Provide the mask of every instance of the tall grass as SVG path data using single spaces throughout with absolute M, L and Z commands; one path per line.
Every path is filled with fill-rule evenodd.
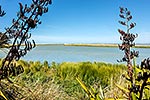
M 38 61 L 33 62 L 33 61 L 28 62 L 20 60 L 18 63 L 24 67 L 24 73 L 23 73 L 16 77 L 11 77 L 11 81 L 12 79 L 15 85 L 16 82 L 20 87 L 22 87 L 19 91 L 23 92 L 27 99 L 34 99 L 36 96 L 38 100 L 42 100 L 42 98 L 44 98 L 48 100 L 63 100 L 67 99 L 72 100 L 83 99 L 87 99 L 86 95 L 78 83 L 75 78 L 78 77 L 88 86 L 90 87 L 91 86 L 98 89 L 99 86 L 102 86 L 103 89 L 108 87 L 112 83 L 112 79 L 115 83 L 119 78 L 120 80 L 120 76 L 125 70 L 125 66 L 123 65 L 114 64 L 99 62 L 70 62 L 54 63 L 56 62 L 49 63 L 46 61 L 42 63 Z

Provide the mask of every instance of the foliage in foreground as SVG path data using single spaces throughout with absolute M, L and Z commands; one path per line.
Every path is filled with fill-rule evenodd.
M 23 73 L 16 77 L 11 77 L 11 79 L 14 83 L 13 84 L 14 86 L 18 86 L 18 92 L 21 92 L 25 95 L 18 95 L 22 98 L 30 99 L 34 99 L 35 97 L 39 100 L 43 99 L 56 100 L 56 99 L 63 100 L 69 99 L 70 100 L 84 99 L 88 99 L 87 95 L 84 92 L 80 86 L 76 79 L 77 76 L 84 81 L 84 82 L 88 88 L 91 86 L 96 89 L 97 92 L 101 92 L 99 90 L 99 86 L 102 86 L 106 95 L 106 97 L 113 97 L 112 93 L 110 93 L 110 88 L 111 90 L 110 84 L 113 84 L 113 82 L 117 82 L 118 79 L 120 79 L 120 74 L 124 72 L 125 68 L 124 65 L 113 64 L 109 64 L 98 62 L 77 62 L 79 63 L 69 62 L 57 63 L 53 62 L 50 64 L 46 61 L 42 63 L 38 61 L 36 62 L 31 62 L 33 61 L 28 62 L 20 60 L 17 65 L 21 64 L 20 65 L 24 66 L 24 73 Z M 6 84 L 5 80 L 4 83 Z
M 4 32 L 0 32 L 0 49 L 3 48 L 7 48 L 7 50 L 5 50 L 3 51 L 7 54 L 1 63 L 0 70 L 0 81 L 4 79 L 6 79 L 10 82 L 9 77 L 12 76 L 17 76 L 22 73 L 23 73 L 24 70 L 22 66 L 20 65 L 16 66 L 16 62 L 22 57 L 26 55 L 29 51 L 33 49 L 36 45 L 34 40 L 31 41 L 31 33 L 29 33 L 31 30 L 36 28 L 38 24 L 41 24 L 40 18 L 43 14 L 48 12 L 48 5 L 49 5 L 53 2 L 50 0 L 32 0 L 31 6 L 26 4 L 24 6 L 20 1 L 19 4 L 19 10 L 16 15 L 17 15 L 17 17 L 12 19 L 12 24 L 8 27 L 5 28 Z M 7 86 L 7 84 L 6 84 L 4 85 L 0 84 L 0 99 L 5 98 L 6 100 L 9 99 L 15 99 L 15 94 L 14 96 L 11 92 L 10 94 L 5 87 L 5 85 Z M 0 17 L 2 17 L 6 14 L 1 7 L 1 4 L 0 6 Z M 6 96 L 7 94 L 7 98 Z M 8 50 L 8 53 L 7 51 Z
M 125 77 L 127 85 L 127 86 L 122 87 L 121 85 L 115 84 L 123 93 L 122 97 L 125 99 L 125 98 L 129 100 L 143 100 L 141 99 L 149 100 L 150 98 L 150 90 L 149 92 L 150 86 L 150 58 L 145 59 L 142 61 L 140 66 L 137 66 L 135 62 L 135 58 L 139 56 L 139 52 L 137 51 L 132 50 L 132 47 L 135 47 L 135 42 L 134 44 L 135 37 L 136 39 L 138 35 L 136 33 L 136 35 L 130 32 L 130 30 L 134 28 L 136 25 L 136 23 L 130 22 L 132 18 L 131 12 L 126 8 L 124 8 L 120 7 L 120 12 L 119 16 L 124 20 L 118 22 L 120 23 L 120 24 L 126 27 L 126 31 L 119 29 L 118 30 L 119 33 L 121 34 L 120 39 L 123 42 L 121 43 L 123 44 L 119 45 L 119 49 L 124 52 L 124 57 L 120 60 L 117 61 L 120 62 L 126 62 L 127 64 L 127 69 L 125 74 L 123 74 L 123 77 Z M 77 77 L 77 80 L 81 86 L 87 94 L 89 96 L 90 100 L 101 100 L 105 99 L 104 96 L 101 96 L 104 98 L 100 98 L 100 96 L 98 96 L 97 97 L 97 93 L 92 93 L 81 80 Z M 115 95 L 114 100 L 116 97 Z M 103 92 L 102 94 L 103 95 Z
M 145 59 L 142 61 L 140 66 L 137 66 L 135 62 L 135 58 L 139 56 L 139 52 L 137 51 L 132 50 L 132 46 L 133 48 L 135 45 L 134 41 L 137 36 L 137 33 L 136 35 L 130 32 L 130 30 L 134 28 L 136 25 L 136 23 L 130 22 L 132 18 L 131 12 L 126 8 L 124 8 L 120 7 L 120 15 L 119 15 L 123 20 L 124 21 L 119 21 L 120 24 L 126 27 L 126 32 L 120 29 L 118 29 L 118 32 L 121 34 L 120 39 L 122 42 L 121 46 L 120 44 L 118 48 L 124 52 L 124 56 L 121 61 L 123 61 L 127 63 L 127 68 L 128 66 L 127 73 L 123 76 L 126 78 L 128 85 L 127 89 L 121 87 L 121 88 L 125 93 L 128 100 L 142 100 L 144 99 L 149 100 L 150 98 L 150 90 L 149 92 L 150 86 L 150 60 L 149 58 Z M 119 87 L 120 89 L 120 86 Z

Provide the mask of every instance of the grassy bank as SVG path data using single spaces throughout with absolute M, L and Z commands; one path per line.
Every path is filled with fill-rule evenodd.
M 64 44 L 64 46 L 82 46 L 95 47 L 118 47 L 118 44 Z M 150 45 L 148 44 L 138 44 L 134 47 L 139 48 L 150 48 Z
M 64 46 L 83 46 L 96 47 L 117 47 L 119 45 L 115 44 L 64 44 Z
M 125 65 L 112 64 L 100 62 L 72 62 L 54 63 L 56 62 L 49 63 L 46 61 L 42 63 L 38 61 L 34 62 L 32 61 L 28 62 L 20 60 L 22 61 L 17 62 L 24 67 L 24 73 L 23 73 L 16 77 L 11 77 L 12 81 L 19 86 L 18 91 L 18 92 L 23 93 L 26 99 L 30 99 L 34 100 L 35 98 L 38 100 L 80 100 L 87 99 L 87 97 L 85 93 L 75 78 L 78 77 L 88 86 L 91 86 L 95 88 L 99 91 L 99 86 L 103 86 L 102 87 L 109 96 L 108 97 L 113 93 L 107 93 L 110 92 L 110 85 L 114 82 L 118 82 L 120 79 L 121 74 L 123 73 L 125 69 Z

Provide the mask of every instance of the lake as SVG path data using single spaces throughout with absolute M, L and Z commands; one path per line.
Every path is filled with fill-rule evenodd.
M 52 61 L 60 63 L 63 62 L 76 62 L 89 61 L 94 62 L 94 61 L 98 62 L 102 62 L 117 63 L 117 58 L 118 60 L 121 59 L 123 56 L 123 52 L 118 49 L 119 48 L 113 47 L 91 47 L 77 46 L 73 46 L 55 45 L 49 45 L 47 46 L 38 46 L 29 52 L 28 53 L 26 56 L 21 58 L 21 59 L 29 61 L 31 60 L 36 61 L 40 61 L 42 62 L 46 60 L 49 62 L 53 62 Z M 140 56 L 141 57 L 137 58 L 137 62 L 140 62 L 142 59 L 150 57 L 150 48 L 135 48 L 136 51 L 137 49 L 140 53 Z M 4 52 L 0 51 L 0 57 L 4 57 Z

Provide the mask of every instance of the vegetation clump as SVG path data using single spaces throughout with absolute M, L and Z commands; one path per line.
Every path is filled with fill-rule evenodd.
M 125 21 L 119 21 L 120 24 L 126 27 L 126 32 L 120 29 L 118 29 L 118 31 L 121 35 L 120 40 L 122 40 L 122 43 L 123 44 L 119 45 L 119 49 L 123 51 L 124 51 L 124 56 L 121 61 L 123 61 L 127 63 L 127 68 L 128 66 L 127 73 L 128 74 L 122 75 L 126 78 L 128 85 L 127 90 L 123 88 L 121 89 L 125 92 L 126 90 L 126 95 L 128 99 L 129 100 L 139 100 L 146 99 L 146 100 L 150 99 L 150 92 L 148 90 L 150 87 L 149 81 L 150 77 L 150 72 L 149 68 L 150 62 L 149 58 L 145 59 L 142 61 L 140 66 L 137 66 L 135 62 L 135 58 L 139 56 L 139 52 L 137 51 L 131 50 L 131 48 L 135 46 L 134 39 L 138 36 L 137 34 L 135 35 L 131 33 L 130 34 L 130 30 L 134 28 L 136 25 L 136 23 L 130 22 L 132 18 L 131 12 L 126 8 L 124 8 L 120 7 L 120 14 L 119 16 Z
M 109 85 L 114 83 L 112 82 L 117 82 L 120 78 L 120 74 L 124 72 L 126 70 L 124 65 L 112 64 L 108 64 L 100 62 L 77 62 L 79 63 L 69 62 L 57 63 L 53 62 L 50 64 L 46 61 L 42 63 L 38 61 L 32 62 L 33 61 L 28 62 L 20 60 L 18 63 L 24 67 L 24 73 L 23 73 L 16 77 L 12 76 L 10 80 L 13 80 L 14 84 L 18 84 L 19 87 L 23 94 L 27 96 L 24 97 L 32 99 L 36 96 L 38 100 L 40 100 L 43 98 L 45 98 L 49 100 L 54 99 L 66 100 L 67 99 L 71 100 L 82 99 L 88 99 L 86 95 L 80 86 L 80 84 L 76 81 L 76 77 L 78 77 L 83 80 L 88 87 L 93 86 L 91 87 L 97 88 L 97 92 L 99 91 L 98 87 L 100 86 L 104 89 L 106 94 L 110 95 L 111 94 L 110 92 L 109 94 L 111 86 Z
M 32 3 L 29 7 L 27 4 L 23 5 L 22 3 L 19 3 L 19 10 L 17 14 L 17 18 L 16 19 L 12 19 L 12 25 L 9 27 L 5 28 L 5 30 L 4 32 L 0 32 L 0 48 L 7 48 L 8 50 L 8 52 L 6 52 L 6 57 L 3 59 L 2 60 L 0 68 L 0 81 L 4 79 L 7 79 L 10 83 L 14 83 L 8 78 L 12 76 L 17 76 L 25 71 L 22 65 L 17 64 L 17 61 L 21 59 L 20 58 L 24 56 L 32 49 L 36 46 L 35 42 L 34 40 L 30 40 L 31 34 L 29 31 L 35 28 L 39 24 L 41 24 L 39 17 L 48 12 L 48 5 L 52 3 L 51 0 L 32 0 Z M 5 88 L 4 87 L 8 85 L 0 85 L 0 92 L 2 98 L 9 99 L 17 99 L 17 91 L 15 92 L 11 92 L 11 89 Z M 0 17 L 2 17 L 6 14 L 2 9 L 0 5 L 0 7 Z M 19 96 L 18 98 L 20 98 Z
M 122 25 L 126 27 L 126 31 L 119 29 L 117 31 L 121 34 L 120 39 L 123 43 L 119 47 L 120 50 L 124 52 L 124 57 L 117 62 L 126 62 L 128 66 L 117 64 L 108 64 L 100 62 L 77 62 L 79 63 L 67 62 L 58 63 L 52 62 L 50 65 L 46 60 L 43 64 L 39 61 L 32 61 L 28 62 L 20 60 L 20 58 L 26 55 L 29 51 L 33 49 L 36 45 L 34 40 L 30 40 L 31 35 L 29 31 L 37 27 L 38 24 L 41 24 L 39 17 L 48 12 L 48 5 L 52 3 L 51 0 L 32 0 L 32 4 L 30 6 L 19 3 L 20 8 L 17 14 L 17 19 L 13 19 L 11 27 L 5 28 L 5 32 L 0 32 L 0 48 L 7 48 L 8 50 L 4 59 L 0 59 L 0 99 L 7 100 L 25 99 L 26 100 L 40 100 L 44 99 L 49 100 L 55 99 L 66 100 L 66 99 L 73 100 L 81 99 L 102 100 L 112 98 L 116 99 L 119 98 L 125 98 L 129 100 L 143 100 L 141 99 L 150 100 L 150 58 L 147 58 L 142 61 L 140 66 L 136 65 L 135 58 L 139 56 L 139 52 L 131 49 L 136 46 L 134 42 L 138 35 L 130 32 L 136 25 L 136 23 L 130 22 L 132 18 L 131 12 L 126 8 L 120 7 L 120 16 L 123 20 L 118 22 Z M 0 6 L 0 17 L 2 17 L 6 14 Z M 117 91 L 114 85 L 120 89 L 123 93 Z M 117 85 L 123 82 L 124 87 Z M 127 80 L 125 82 L 122 78 L 122 76 Z M 122 75 L 123 72 L 127 72 L 126 73 Z M 88 96 L 83 93 L 86 92 Z M 127 84 L 127 86 L 124 85 Z

